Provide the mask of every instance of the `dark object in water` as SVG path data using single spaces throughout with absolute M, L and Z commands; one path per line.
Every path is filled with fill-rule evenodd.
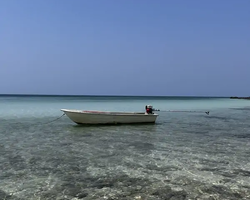
M 232 99 L 243 99 L 250 100 L 250 97 L 241 97 L 233 96 L 229 98 Z

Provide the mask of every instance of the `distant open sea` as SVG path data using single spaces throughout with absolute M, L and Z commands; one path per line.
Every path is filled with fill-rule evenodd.
M 46 96 L 0 95 L 0 199 L 17 200 L 70 200 L 85 199 L 128 200 L 132 199 L 151 200 L 167 199 L 174 200 L 213 200 L 250 199 L 250 101 L 225 98 L 201 97 L 139 97 L 85 96 Z M 162 110 L 197 111 L 195 112 L 157 112 L 159 116 L 155 125 L 83 126 L 77 125 L 65 116 L 55 121 L 52 121 L 64 114 L 59 110 L 63 108 L 70 109 L 120 111 L 144 111 L 145 104 L 151 104 L 156 108 Z M 206 115 L 204 111 L 210 111 L 210 115 Z

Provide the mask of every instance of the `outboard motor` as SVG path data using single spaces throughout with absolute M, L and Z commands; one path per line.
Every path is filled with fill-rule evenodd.
M 153 114 L 153 107 L 151 105 L 146 105 L 145 107 L 147 115 L 148 114 Z

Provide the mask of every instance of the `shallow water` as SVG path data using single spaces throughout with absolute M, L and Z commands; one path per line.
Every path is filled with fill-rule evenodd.
M 103 97 L 68 97 L 0 96 L 0 199 L 133 199 L 245 199 L 250 199 L 250 101 L 244 100 L 234 100 L 223 98 L 162 98 Z M 77 126 L 65 116 L 51 123 L 47 123 L 61 116 L 60 108 L 88 109 L 101 110 L 142 111 L 147 103 L 159 109 L 167 110 L 200 111 L 196 113 L 182 112 L 160 112 L 156 125 L 84 126 Z M 206 110 L 210 110 L 210 115 L 204 114 Z

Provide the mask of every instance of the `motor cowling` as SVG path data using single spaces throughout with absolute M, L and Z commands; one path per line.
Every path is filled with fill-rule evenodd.
M 146 105 L 145 107 L 147 115 L 148 114 L 153 114 L 153 107 L 151 105 Z

